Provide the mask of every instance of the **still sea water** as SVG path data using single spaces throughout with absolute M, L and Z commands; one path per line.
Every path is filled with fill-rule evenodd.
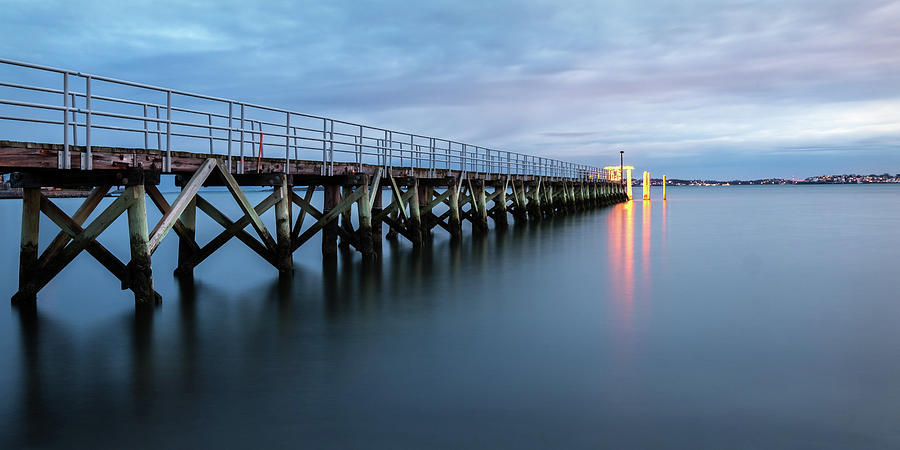
M 669 188 L 669 200 L 640 201 L 520 226 L 479 239 L 467 234 L 459 246 L 451 245 L 439 228 L 432 248 L 416 253 L 407 244 L 386 244 L 381 267 L 364 269 L 357 255 L 323 266 L 315 238 L 295 254 L 296 276 L 291 284 L 278 284 L 276 271 L 235 240 L 198 267 L 194 286 L 180 286 L 172 275 L 178 242 L 173 233 L 154 256 L 154 282 L 165 303 L 152 314 L 135 314 L 131 294 L 85 253 L 39 294 L 37 317 L 0 306 L 0 448 L 535 448 L 884 449 L 900 447 L 900 185 Z M 20 201 L 0 200 L 0 290 L 6 299 L 16 291 Z M 121 219 L 99 240 L 122 259 L 127 255 L 127 224 Z M 201 244 L 221 229 L 198 215 Z M 42 246 L 57 230 L 43 219 Z M 71 214 L 80 199 L 54 200 Z M 231 205 L 225 193 L 208 193 L 217 205 Z

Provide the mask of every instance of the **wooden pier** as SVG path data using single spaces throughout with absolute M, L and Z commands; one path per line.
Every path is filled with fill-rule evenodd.
M 19 288 L 12 301 L 19 304 L 34 304 L 37 293 L 84 250 L 120 280 L 122 289 L 132 289 L 137 304 L 157 304 L 162 300 L 153 288 L 150 259 L 162 240 L 174 230 L 179 242 L 176 276 L 191 278 L 194 268 L 235 237 L 286 278 L 293 273 L 292 253 L 318 233 L 322 235 L 322 257 L 337 258 L 339 245 L 357 250 L 367 262 L 380 257 L 383 238 L 404 238 L 416 247 L 426 245 L 435 230 L 448 233 L 453 240 L 461 238 L 463 221 L 470 221 L 472 233 L 486 234 L 492 227 L 504 227 L 511 220 L 527 221 L 626 201 L 624 185 L 597 179 L 578 179 L 408 168 L 385 169 L 377 166 L 335 163 L 332 175 L 322 176 L 321 163 L 297 161 L 286 175 L 283 160 L 260 158 L 259 170 L 250 164 L 243 175 L 229 172 L 224 158 L 192 153 L 175 152 L 170 163 L 181 193 L 170 205 L 159 191 L 163 154 L 154 150 L 94 147 L 92 170 L 79 170 L 83 148 L 71 147 L 72 169 L 57 169 L 57 154 L 63 149 L 61 145 L 0 141 L 0 172 L 13 172 L 12 184 L 23 189 Z M 122 213 L 128 215 L 130 261 L 122 262 L 96 240 Z M 40 192 L 47 187 L 91 189 L 91 193 L 71 217 Z M 234 221 L 200 193 L 203 186 L 225 186 L 244 215 Z M 223 231 L 203 245 L 195 240 L 197 210 L 219 223 Z M 55 239 L 41 252 L 37 246 L 41 213 L 59 227 Z M 89 224 L 84 223 L 113 186 L 124 186 L 124 191 Z M 250 204 L 242 187 L 271 187 L 271 193 L 257 205 Z M 155 207 L 163 214 L 159 222 L 149 226 L 146 208 Z M 275 230 L 268 230 L 260 216 L 274 210 Z M 324 191 L 319 205 L 314 204 L 313 194 L 318 188 Z M 384 206 L 382 191 L 390 192 L 390 203 Z M 437 205 L 446 204 L 445 212 L 435 213 Z
M 356 249 L 366 262 L 379 259 L 383 239 L 406 239 L 416 247 L 426 245 L 434 232 L 446 232 L 454 240 L 461 238 L 464 221 L 470 221 L 473 234 L 483 234 L 514 221 L 533 220 L 628 200 L 630 192 L 620 183 L 609 181 L 608 171 L 589 165 L 479 146 L 452 140 L 364 125 L 287 110 L 0 58 L 0 139 L 0 173 L 12 173 L 11 186 L 22 189 L 22 217 L 19 286 L 12 302 L 32 306 L 39 291 L 82 252 L 87 252 L 121 281 L 121 288 L 133 290 L 137 305 L 154 305 L 161 301 L 153 286 L 150 260 L 163 239 L 174 232 L 179 241 L 176 275 L 192 279 L 194 268 L 235 237 L 288 278 L 293 272 L 292 253 L 321 233 L 323 258 L 335 258 L 339 247 Z M 130 258 L 125 264 L 96 239 L 122 214 L 128 217 Z M 41 191 L 49 187 L 89 190 L 87 198 L 71 217 Z M 225 186 L 243 214 L 232 220 L 201 193 L 203 186 Z M 196 238 L 198 209 L 223 228 L 215 238 L 201 245 Z M 60 229 L 43 252 L 38 247 L 41 213 Z M 170 205 L 158 188 L 162 176 L 174 176 L 181 192 Z M 124 186 L 122 193 L 89 223 L 85 223 L 114 186 Z M 254 206 L 244 194 L 245 187 L 269 187 L 272 193 Z M 148 224 L 147 200 L 163 214 L 158 224 Z M 274 209 L 275 229 L 270 231 L 260 217 Z M 325 195 L 312 195 L 321 188 Z

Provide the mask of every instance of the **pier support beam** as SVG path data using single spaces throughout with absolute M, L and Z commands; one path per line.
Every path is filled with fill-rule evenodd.
M 39 188 L 23 188 L 23 204 L 22 209 L 19 276 L 19 290 L 12 298 L 12 303 L 19 306 L 28 307 L 34 307 L 36 300 L 36 294 L 38 290 L 37 270 L 38 262 L 38 245 L 40 214 L 40 202 L 41 194 Z
M 496 209 L 494 218 L 495 222 L 498 227 L 504 227 L 508 226 L 507 205 L 507 192 L 509 184 L 509 180 L 507 176 L 496 188 L 500 191 L 495 197 L 495 201 Z
M 420 232 L 424 243 L 425 242 L 430 242 L 432 237 L 431 230 L 435 224 L 431 220 L 432 215 L 428 206 L 431 202 L 433 197 L 433 188 L 428 182 L 422 181 L 418 181 L 417 193 L 420 222 Z
M 542 216 L 541 207 L 541 200 L 540 196 L 541 190 L 541 182 L 542 181 L 538 180 L 529 192 L 530 198 L 527 204 L 529 217 L 533 220 L 540 220 Z
M 157 295 L 153 288 L 152 272 L 149 245 L 149 234 L 146 211 L 145 190 L 143 183 L 126 187 L 125 195 L 131 196 L 131 203 L 127 210 L 129 230 L 131 260 L 128 265 L 129 286 L 134 293 L 136 306 L 152 306 L 161 303 L 161 299 Z
M 551 217 L 557 214 L 555 209 L 558 205 L 558 200 L 553 196 L 557 193 L 554 192 L 554 182 L 548 182 L 545 186 L 544 191 L 545 201 L 543 202 L 544 210 L 544 215 Z
M 337 257 L 337 248 L 338 226 L 336 218 L 323 225 L 322 232 L 322 253 L 324 258 L 332 259 Z M 328 215 L 340 202 L 340 186 L 335 184 L 324 184 L 323 215 Z
M 525 193 L 525 187 L 524 182 L 521 182 L 517 185 L 513 180 L 513 193 L 516 199 L 516 205 L 513 213 L 516 222 L 523 222 L 527 220 L 527 201 Z
M 377 255 L 381 255 L 383 250 L 382 242 L 383 224 L 380 214 L 383 209 L 383 190 L 382 190 L 380 177 L 375 177 L 377 178 L 374 184 L 374 191 L 368 194 L 371 196 L 372 233 L 373 250 Z
M 448 222 L 449 226 L 449 232 L 451 236 L 451 240 L 458 241 L 461 237 L 462 232 L 459 205 L 459 196 L 461 185 L 461 177 L 449 182 L 448 189 L 450 190 L 449 205 L 448 204 L 450 213 Z
M 357 188 L 363 190 L 363 195 L 361 195 L 357 201 L 357 207 L 359 227 L 357 232 L 360 246 L 360 251 L 365 262 L 371 262 L 378 259 L 374 249 L 372 227 L 372 211 L 369 184 L 370 181 L 368 176 L 363 176 L 362 185 Z
M 288 183 L 288 176 L 282 174 L 280 185 L 275 188 L 279 199 L 275 206 L 276 230 L 276 262 L 279 273 L 279 277 L 283 279 L 290 277 L 293 273 L 291 226 L 292 212 L 291 187 Z
M 423 242 L 422 224 L 420 210 L 419 187 L 419 180 L 414 177 L 408 187 L 408 188 L 411 193 L 411 197 L 408 203 L 409 205 L 409 220 L 407 230 L 410 235 L 414 247 L 420 247 Z
M 480 234 L 485 234 L 489 230 L 488 223 L 488 218 L 486 204 L 486 197 L 484 181 L 478 180 L 471 184 L 474 208 L 472 210 L 473 215 L 472 216 L 473 230 Z
M 196 198 L 192 198 L 188 203 L 181 215 L 179 220 L 181 224 L 182 232 L 188 236 L 179 236 L 178 259 L 178 265 L 173 273 L 184 281 L 193 281 L 193 266 L 190 262 L 194 259 L 196 246 L 191 244 L 195 242 L 196 236 Z M 191 241 L 186 240 L 189 236 Z

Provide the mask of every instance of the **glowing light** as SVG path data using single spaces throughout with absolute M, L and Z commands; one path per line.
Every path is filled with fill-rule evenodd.
M 622 181 L 622 170 L 628 170 L 629 177 L 630 179 L 630 171 L 635 168 L 632 166 L 620 166 L 607 166 L 603 168 L 606 173 L 607 180 L 612 181 Z
M 650 174 L 647 170 L 643 172 L 642 188 L 643 196 L 643 200 L 650 200 L 650 188 L 651 190 Z

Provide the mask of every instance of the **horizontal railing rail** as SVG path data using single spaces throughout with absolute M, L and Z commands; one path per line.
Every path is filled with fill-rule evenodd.
M 59 126 L 63 145 L 58 157 L 58 168 L 71 169 L 70 147 L 83 146 L 81 169 L 92 169 L 92 148 L 97 146 L 141 148 L 163 152 L 163 172 L 171 172 L 172 151 L 204 152 L 225 157 L 228 171 L 244 174 L 246 158 L 283 158 L 285 172 L 289 173 L 293 162 L 322 162 L 321 175 L 333 175 L 335 164 L 373 165 L 391 168 L 427 169 L 432 175 L 440 170 L 506 175 L 523 175 L 577 179 L 606 179 L 606 172 L 599 167 L 473 145 L 452 140 L 393 130 L 228 99 L 5 59 L 0 59 L 0 74 L 0 122 L 18 122 Z M 46 79 L 44 86 L 4 80 L 7 75 L 12 78 L 16 71 L 29 80 Z M 56 80 L 44 74 L 61 75 Z M 47 132 L 34 130 L 36 135 Z M 108 92 L 98 93 L 98 88 Z

